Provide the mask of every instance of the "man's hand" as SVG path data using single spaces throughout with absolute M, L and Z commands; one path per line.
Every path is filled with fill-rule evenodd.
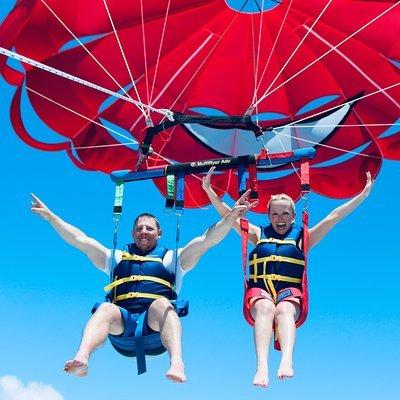
M 31 196 L 33 200 L 31 202 L 31 211 L 36 214 L 47 220 L 51 219 L 50 218 L 53 214 L 47 206 L 37 197 L 32 193 L 31 192 Z
M 369 195 L 371 190 L 373 186 L 374 181 L 372 180 L 370 171 L 367 171 L 366 174 L 366 183 L 364 188 L 362 192 L 361 193 L 362 197 L 365 198 Z

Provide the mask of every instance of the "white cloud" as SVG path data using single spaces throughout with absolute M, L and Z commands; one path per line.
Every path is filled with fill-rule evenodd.
M 29 382 L 25 385 L 21 380 L 14 376 L 10 375 L 0 377 L 0 400 L 64 400 L 64 397 L 51 386 L 40 382 Z

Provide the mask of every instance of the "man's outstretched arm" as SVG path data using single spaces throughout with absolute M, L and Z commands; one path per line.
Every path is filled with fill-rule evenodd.
M 180 263 L 183 270 L 187 271 L 194 267 L 200 258 L 207 250 L 221 241 L 226 236 L 237 220 L 239 218 L 243 217 L 246 212 L 251 208 L 255 206 L 255 204 L 248 201 L 248 197 L 250 192 L 249 190 L 243 194 L 235 204 L 222 219 L 212 226 L 201 236 L 195 238 L 186 245 L 182 250 L 180 257 Z
M 89 237 L 79 229 L 68 223 L 63 220 L 53 212 L 37 197 L 33 194 L 31 194 L 33 199 L 31 208 L 32 212 L 40 216 L 51 224 L 51 225 L 60 236 L 69 244 L 75 247 L 88 256 L 88 257 L 96 267 L 102 270 L 106 269 L 107 258 L 110 254 L 110 250 L 105 247 L 94 239 Z

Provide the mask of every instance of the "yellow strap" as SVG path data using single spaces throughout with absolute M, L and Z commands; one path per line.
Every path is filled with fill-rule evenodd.
M 272 238 L 267 238 L 269 239 L 262 239 L 257 242 L 257 246 L 259 244 L 265 243 L 269 243 L 284 244 L 296 245 L 296 241 L 293 239 L 282 239 L 284 240 Z
M 153 257 L 140 256 L 135 254 L 131 254 L 126 252 L 123 252 L 122 255 L 122 260 L 136 261 L 143 262 L 158 262 L 162 263 L 163 260 L 161 258 Z
M 173 287 L 171 283 L 163 279 L 151 276 L 143 275 L 131 275 L 131 276 L 123 278 L 116 280 L 104 287 L 104 291 L 109 291 L 115 287 L 124 283 L 130 282 L 149 281 L 150 281 L 161 284 L 168 287 L 172 290 Z
M 258 269 L 257 256 L 256 254 L 253 255 L 254 267 L 254 273 L 256 277 L 254 281 L 255 282 L 257 282 Z M 264 274 L 266 273 L 265 266 L 264 267 Z M 251 260 L 250 263 L 251 265 Z
M 301 279 L 300 278 L 296 278 L 275 274 L 268 274 L 258 275 L 250 274 L 249 279 L 253 279 L 255 283 L 256 282 L 258 278 L 262 278 L 264 282 L 266 288 L 272 297 L 275 302 L 276 300 L 277 294 L 274 286 L 273 281 L 280 281 L 292 283 L 301 283 Z
M 156 299 L 161 298 L 166 296 L 164 296 L 159 295 L 150 293 L 132 292 L 128 292 L 128 293 L 117 296 L 113 301 L 113 303 L 124 300 L 128 299 L 145 298 Z
M 272 296 L 273 300 L 276 301 L 277 293 L 275 289 L 275 287 L 273 283 L 272 279 L 268 278 L 268 279 L 265 278 L 269 275 L 267 275 L 264 277 L 264 281 L 269 292 Z
M 305 262 L 306 261 L 293 258 L 281 256 L 273 255 L 271 255 L 271 256 L 259 258 L 251 260 L 250 261 L 249 265 L 254 265 L 258 263 L 271 262 L 269 261 L 286 262 L 305 266 Z
M 275 274 L 268 274 L 258 275 L 250 274 L 249 278 L 254 280 L 255 282 L 257 278 L 259 278 L 266 279 L 274 281 L 280 281 L 294 283 L 301 283 L 302 280 L 299 278 L 297 278 L 286 276 Z

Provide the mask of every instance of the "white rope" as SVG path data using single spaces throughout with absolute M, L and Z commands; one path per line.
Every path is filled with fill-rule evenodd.
M 398 86 L 400 85 L 400 82 L 393 84 L 386 87 L 359 97 L 355 99 L 344 102 L 336 106 L 334 106 L 311 115 L 292 122 L 282 126 L 283 127 L 288 127 L 292 126 L 301 122 L 329 112 L 340 108 L 345 105 L 350 105 L 355 102 L 357 102 L 361 100 L 388 90 Z
M 258 83 L 258 79 L 260 63 L 261 42 L 262 36 L 263 20 L 264 22 L 263 16 L 263 12 L 259 12 L 260 18 L 259 27 L 258 38 L 257 53 L 255 56 L 254 51 L 255 53 L 254 44 L 254 31 L 253 16 L 252 19 L 252 24 L 253 46 L 253 61 L 254 59 L 253 67 L 254 73 L 253 71 L 254 77 L 254 89 L 253 102 L 257 92 Z M 261 8 L 263 11 L 264 7 L 264 1 L 266 0 L 262 0 Z M 257 122 L 258 124 L 258 119 Z
M 338 49 L 334 49 L 334 45 L 306 25 L 304 25 L 313 35 L 323 43 L 334 50 L 336 54 L 337 54 L 341 57 L 357 71 L 362 76 L 373 86 L 377 89 L 382 89 L 377 82 L 376 82 L 353 61 L 350 57 L 346 56 L 343 52 Z M 400 109 L 400 104 L 391 96 L 384 91 L 382 91 L 383 95 L 386 97 L 395 105 Z
M 150 103 L 150 94 L 149 90 L 148 71 L 147 53 L 146 46 L 146 40 L 145 31 L 144 26 L 145 28 L 144 17 L 143 0 L 140 0 L 141 17 L 142 25 L 141 23 L 142 31 L 142 35 L 143 51 L 143 55 L 145 71 L 146 90 L 147 94 L 147 103 L 151 104 Z
M 257 106 L 266 96 L 267 92 L 269 95 L 269 91 L 274 84 L 281 75 L 289 63 L 302 45 L 309 34 L 311 32 L 307 31 L 290 56 L 268 87 L 264 94 L 253 106 Z M 329 0 L 328 2 L 318 16 L 311 26 L 311 29 L 317 24 L 322 16 L 333 0 Z
M 258 91 L 265 74 L 268 67 L 278 41 L 284 26 L 290 10 L 293 0 L 290 0 L 290 2 L 286 10 L 285 15 L 281 23 L 279 30 L 272 47 L 269 54 L 266 64 L 264 68 L 261 76 L 259 80 L 259 83 L 255 90 L 252 101 L 252 104 L 256 102 L 257 98 L 257 93 Z M 251 109 L 252 106 L 250 104 L 249 108 Z
M 278 140 L 284 152 L 288 152 L 287 151 L 280 137 L 279 131 L 278 133 L 274 128 L 272 131 L 274 133 Z M 294 172 L 298 177 L 301 181 L 301 177 L 296 168 L 293 162 L 290 162 L 290 164 Z M 281 136 L 286 136 L 292 138 L 292 135 L 283 135 Z
M 342 148 L 337 147 L 324 144 L 319 142 L 315 142 L 310 140 L 299 137 L 296 137 L 297 140 L 310 144 L 316 145 L 318 146 L 327 148 L 345 153 L 357 155 L 371 158 L 380 159 L 381 159 L 381 157 L 373 156 L 368 154 L 357 152 L 355 152 L 350 150 L 346 150 Z M 275 128 L 271 130 L 277 135 L 292 138 L 292 135 L 279 132 L 278 132 Z
M 326 128 L 345 127 L 383 127 L 400 126 L 400 123 L 371 123 L 369 124 L 318 124 L 319 129 L 320 128 Z M 290 127 L 297 128 L 312 128 L 316 126 L 314 125 L 308 125 L 304 124 L 300 125 L 292 124 L 294 125 L 290 125 Z
M 139 102 L 139 104 L 142 104 L 142 102 L 133 77 L 131 69 L 129 65 L 124 51 L 117 31 L 112 17 L 106 0 L 103 0 L 104 5 L 111 25 L 118 44 L 122 56 L 127 70 L 132 84 Z M 140 108 L 142 112 L 146 117 L 147 118 L 149 118 L 148 113 L 146 113 L 146 109 L 148 112 L 148 109 L 141 107 Z
M 153 82 L 151 87 L 151 91 L 150 95 L 149 104 L 153 104 L 153 99 L 154 89 L 158 72 L 158 69 L 161 56 L 161 53 L 164 42 L 166 28 L 168 16 L 169 16 L 169 12 L 171 1 L 172 0 L 168 0 L 168 2 L 164 19 L 163 27 L 161 36 L 160 41 L 155 67 L 155 70 L 153 78 Z
M 191 77 L 176 98 L 172 104 L 169 108 L 172 109 L 178 101 L 187 88 L 191 83 L 195 77 L 199 72 L 220 42 L 227 32 L 231 27 L 238 17 L 238 13 L 235 16 L 221 35 L 199 66 L 194 72 Z M 211 34 L 201 46 L 204 47 L 206 41 L 208 42 L 215 33 L 211 32 L 210 31 Z M 200 47 L 196 52 L 200 51 Z
M 269 92 L 267 90 L 264 94 L 253 106 L 257 106 L 263 100 L 289 82 L 302 73 L 308 69 L 327 55 L 345 43 L 357 34 L 363 30 L 390 11 L 400 3 L 398 0 L 397 2 L 374 18 L 370 21 L 358 29 L 346 38 L 344 39 L 332 48 L 310 63 L 308 64 L 292 76 Z
M 166 84 L 151 104 L 155 104 L 163 94 L 167 91 L 169 87 L 174 81 L 177 77 L 182 71 L 203 48 L 208 42 L 212 37 L 211 33 L 204 41 L 201 45 L 184 63 L 178 70 L 176 70 L 174 74 Z M 168 109 L 172 109 L 187 86 L 192 80 L 197 73 L 200 67 L 192 76 L 188 83 L 173 103 Z M 137 119 L 130 127 L 131 131 L 137 125 L 140 120 L 141 119 Z M 165 114 L 165 117 L 173 121 L 173 116 L 172 119 L 168 118 L 167 114 Z
M 169 120 L 173 121 L 173 114 L 170 110 L 162 109 L 158 109 L 148 105 L 144 104 L 132 99 L 131 97 L 127 97 L 86 80 L 80 78 L 49 66 L 1 47 L 0 48 L 0 53 L 6 56 L 28 64 L 32 66 L 53 74 L 75 82 L 120 99 L 134 104 L 139 107 L 144 107 L 153 112 L 156 112 L 161 114 L 168 118 Z
M 80 113 L 42 94 L 33 89 L 26 87 L 27 90 L 66 110 L 76 115 L 109 131 L 112 132 L 118 136 L 128 140 L 129 143 L 108 144 L 104 145 L 97 145 L 87 146 L 73 147 L 76 149 L 94 149 L 110 147 L 129 146 L 138 145 L 138 142 L 131 138 L 119 132 L 96 121 L 88 117 L 87 117 Z M 171 164 L 175 163 L 171 160 L 154 151 L 151 153 Z M 148 158 L 152 159 L 151 156 Z
M 88 121 L 108 130 L 121 137 L 127 140 L 129 140 L 131 145 L 136 145 L 139 143 L 138 142 L 129 137 L 126 136 L 117 131 L 102 124 L 66 106 L 47 96 L 42 94 L 31 88 L 27 87 L 26 88 L 27 90 L 35 94 L 40 97 L 45 99 L 50 102 L 76 115 Z M 87 147 L 81 147 L 84 148 L 90 148 L 93 146 L 89 146 Z M 94 146 L 97 147 L 102 147 L 100 146 Z M 106 145 L 109 146 L 111 145 Z
M 119 83 L 101 63 L 90 51 L 85 45 L 69 28 L 63 21 L 56 13 L 47 3 L 45 0 L 41 0 L 41 1 L 50 12 L 60 23 L 71 35 L 88 54 L 99 66 L 126 95 L 126 96 L 130 98 L 130 96 L 126 91 Z M 143 109 L 138 105 L 137 105 L 145 117 L 146 117 L 146 115 Z

